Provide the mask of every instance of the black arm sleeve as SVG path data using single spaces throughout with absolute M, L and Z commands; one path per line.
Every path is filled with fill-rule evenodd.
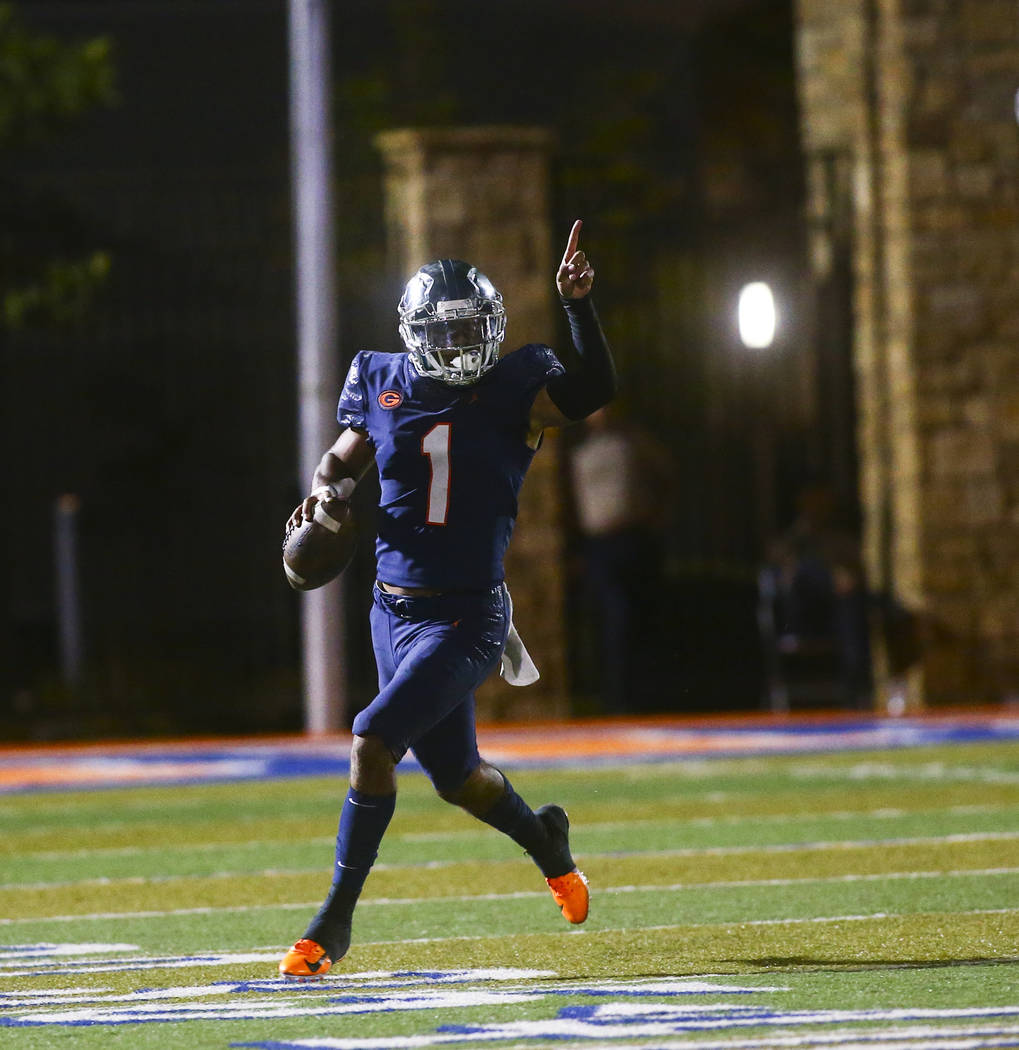
M 578 361 L 570 365 L 565 374 L 555 377 L 548 382 L 546 388 L 552 401 L 566 417 L 574 421 L 582 419 L 612 400 L 617 390 L 617 376 L 613 360 L 590 296 L 579 299 L 561 299 L 570 326 L 572 341 L 577 353 Z

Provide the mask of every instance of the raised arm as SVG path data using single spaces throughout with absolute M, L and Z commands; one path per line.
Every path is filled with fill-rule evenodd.
M 566 249 L 556 275 L 556 283 L 562 305 L 566 313 L 577 358 L 567 369 L 565 374 L 554 378 L 538 393 L 531 411 L 529 439 L 535 442 L 543 429 L 563 425 L 582 419 L 611 400 L 615 396 L 617 385 L 615 366 L 590 297 L 595 271 L 578 243 L 583 221 L 577 220 L 571 229 Z

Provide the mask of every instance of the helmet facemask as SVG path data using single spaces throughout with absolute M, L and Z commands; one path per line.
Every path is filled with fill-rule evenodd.
M 444 260 L 439 264 L 430 264 L 417 273 L 408 285 L 400 305 L 400 335 L 408 350 L 412 364 L 419 374 L 455 386 L 472 385 L 498 362 L 500 344 L 504 338 L 506 319 L 501 297 L 488 280 L 472 267 L 465 273 L 446 273 L 445 268 L 435 274 L 439 281 L 434 281 L 429 271 L 448 262 Z M 440 298 L 444 293 L 453 290 L 469 293 L 464 298 Z M 459 267 L 466 270 L 466 264 L 458 263 Z

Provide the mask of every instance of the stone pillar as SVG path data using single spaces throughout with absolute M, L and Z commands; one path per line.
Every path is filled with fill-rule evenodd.
M 879 645 L 879 697 L 904 689 L 908 704 L 995 701 L 1019 692 L 1019 310 L 1014 284 L 1019 272 L 1019 152 L 1014 107 L 1019 51 L 1015 5 L 1009 0 L 797 0 L 800 89 L 815 273 L 820 276 L 840 235 L 852 246 L 855 293 L 854 350 L 858 392 L 858 433 L 866 560 L 872 587 L 892 594 L 920 617 L 921 657 L 900 679 L 893 652 Z
M 508 317 L 504 353 L 529 342 L 554 343 L 558 320 L 553 310 L 554 276 L 561 253 L 551 238 L 549 156 L 554 141 L 546 129 L 501 126 L 441 129 L 403 129 L 384 133 L 376 139 L 385 164 L 385 213 L 391 265 L 404 281 L 423 263 L 445 256 L 466 259 L 488 275 L 503 295 Z M 558 441 L 551 433 L 535 458 L 521 494 L 519 518 L 506 563 L 507 580 L 513 596 L 515 622 L 542 675 L 529 687 L 515 688 L 494 677 L 478 694 L 478 715 L 481 720 L 560 718 L 568 714 L 564 601 L 563 502 L 559 484 Z

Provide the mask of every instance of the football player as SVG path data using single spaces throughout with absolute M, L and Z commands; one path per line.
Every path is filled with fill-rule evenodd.
M 533 858 L 567 921 L 582 924 L 588 913 L 588 882 L 571 857 L 566 812 L 554 804 L 532 811 L 499 769 L 479 758 L 475 727 L 474 691 L 501 662 L 511 630 L 511 613 L 502 564 L 516 518 L 518 492 L 545 430 L 580 420 L 613 398 L 616 388 L 615 368 L 590 297 L 595 272 L 579 244 L 582 222 L 574 224 L 555 279 L 577 358 L 567 370 L 548 346 L 532 343 L 500 358 L 506 318 L 502 297 L 485 275 L 466 262 L 446 258 L 424 265 L 407 284 L 399 305 L 399 328 L 407 353 L 359 352 L 353 360 L 339 401 L 338 421 L 344 429 L 317 467 L 310 495 L 293 511 L 292 526 L 312 517 L 317 501 L 347 500 L 373 462 L 378 468 L 381 492 L 377 513 L 377 574 L 370 620 L 379 680 L 378 696 L 354 718 L 349 791 L 341 812 L 332 887 L 318 913 L 278 967 L 288 977 L 323 976 L 348 950 L 354 908 L 395 808 L 396 766 L 409 749 L 443 798 L 508 835 Z

